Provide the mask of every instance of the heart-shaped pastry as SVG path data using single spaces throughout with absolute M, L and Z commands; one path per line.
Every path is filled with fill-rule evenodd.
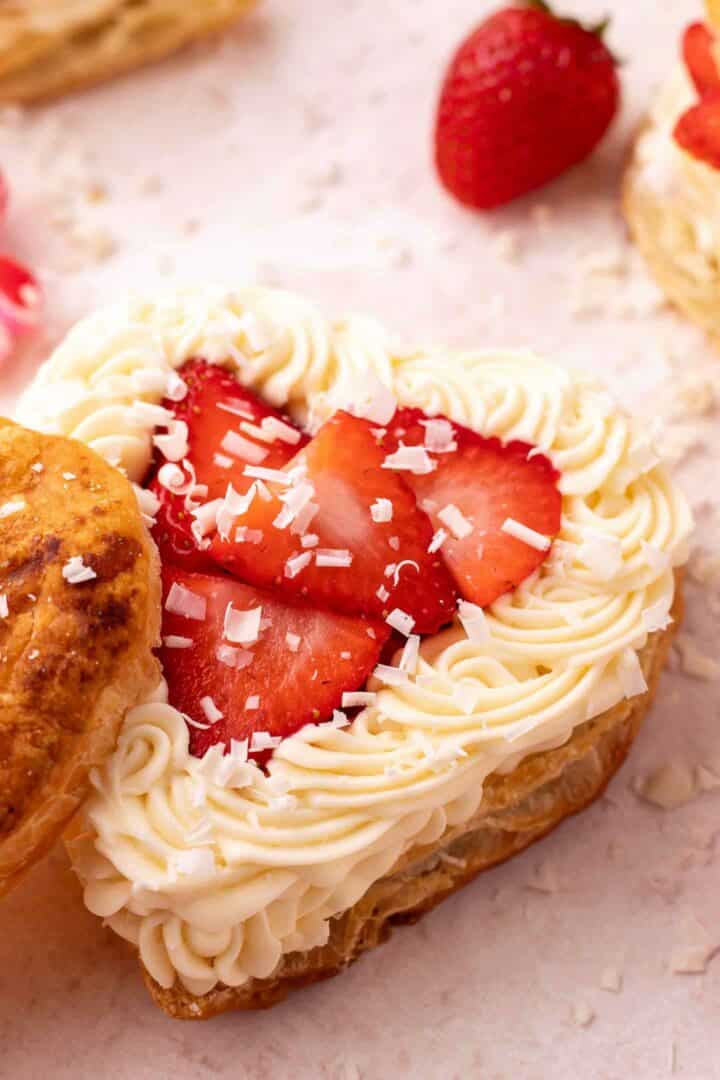
M 151 699 L 128 712 L 114 753 L 98 774 L 71 852 L 90 908 L 138 948 L 153 998 L 173 1016 L 192 1017 L 271 1004 L 295 987 L 341 970 L 398 922 L 411 921 L 481 871 L 521 850 L 599 794 L 623 759 L 647 709 L 678 614 L 677 568 L 683 563 L 692 519 L 685 502 L 659 462 L 651 440 L 593 379 L 565 371 L 526 352 L 393 349 L 382 328 L 364 318 L 329 323 L 301 299 L 272 290 L 208 288 L 114 306 L 80 323 L 39 373 L 20 410 L 42 427 L 83 441 L 132 478 L 163 558 L 162 681 Z

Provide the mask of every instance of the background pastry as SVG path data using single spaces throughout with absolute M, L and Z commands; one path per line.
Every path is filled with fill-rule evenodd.
M 720 10 L 716 2 L 707 3 L 707 25 L 693 23 L 685 32 L 682 49 L 683 61 L 660 92 L 637 139 L 624 184 L 624 208 L 630 230 L 659 284 L 678 308 L 716 338 L 720 333 L 720 140 L 717 135 L 720 110 L 720 47 L 716 35 L 720 27 Z
M 108 79 L 137 67 L 160 59 L 196 39 L 224 28 L 252 6 L 255 0 L 203 0 L 199 3 L 178 0 L 11 0 L 0 7 L 0 102 L 29 102 L 57 96 Z

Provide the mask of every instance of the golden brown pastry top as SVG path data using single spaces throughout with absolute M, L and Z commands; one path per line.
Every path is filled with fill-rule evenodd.
M 30 102 L 53 97 L 105 80 L 166 56 L 195 40 L 228 27 L 254 4 L 254 0 L 86 0 L 0 0 L 0 102 Z
M 112 749 L 124 711 L 149 689 L 157 676 L 151 649 L 156 642 L 159 611 L 157 556 L 144 525 L 129 481 L 89 449 L 72 440 L 36 434 L 0 418 L 0 894 L 18 872 L 48 848 L 84 796 L 89 768 L 102 761 Z M 72 569 L 88 567 L 95 577 L 74 584 Z

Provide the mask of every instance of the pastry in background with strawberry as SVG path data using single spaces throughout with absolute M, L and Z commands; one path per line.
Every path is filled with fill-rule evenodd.
M 71 848 L 88 907 L 137 947 L 150 995 L 171 1017 L 196 1018 L 272 1004 L 297 987 L 339 972 L 400 922 L 412 921 L 479 873 L 527 846 L 599 795 L 625 756 L 647 710 L 679 612 L 677 569 L 684 560 L 691 515 L 648 440 L 599 385 L 522 351 L 393 350 L 382 330 L 362 318 L 330 323 L 302 299 L 271 290 L 206 288 L 118 305 L 80 323 L 41 370 L 20 409 L 34 424 L 83 440 L 130 476 L 162 560 L 161 684 L 126 716 L 111 760 L 93 774 L 94 788 Z
M 677 67 L 655 101 L 638 137 L 624 183 L 624 210 L 632 234 L 656 279 L 674 305 L 716 339 L 720 333 L 720 1 L 706 0 L 706 20 L 687 25 L 679 44 Z
M 616 62 L 603 40 L 604 25 L 587 28 L 575 20 L 558 16 L 543 0 L 530 0 L 505 7 L 481 23 L 459 47 L 446 73 L 438 105 L 435 132 L 435 160 L 440 179 L 449 192 L 466 205 L 485 211 L 500 206 L 543 186 L 589 156 L 605 134 L 618 109 L 620 93 Z

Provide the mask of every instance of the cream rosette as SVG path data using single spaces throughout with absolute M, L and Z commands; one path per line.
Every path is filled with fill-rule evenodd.
M 685 559 L 691 513 L 656 458 L 653 447 L 594 380 L 573 375 L 526 352 L 393 351 L 381 326 L 362 318 L 328 323 L 305 300 L 262 288 L 234 292 L 209 288 L 150 303 L 130 300 L 79 323 L 43 368 L 20 406 L 25 422 L 82 439 L 140 481 L 149 465 L 153 433 L 152 413 L 136 403 L 158 404 L 173 387 L 176 370 L 192 355 L 225 364 L 274 404 L 313 424 L 330 414 L 370 372 L 390 388 L 402 404 L 417 405 L 502 439 L 524 439 L 542 448 L 561 472 L 562 530 L 545 564 L 516 590 L 491 605 L 480 631 L 468 636 L 460 622 L 423 641 L 416 667 L 380 685 L 375 701 L 342 730 L 330 723 L 309 726 L 281 742 L 265 772 L 233 755 L 214 750 L 200 761 L 189 755 L 186 724 L 159 688 L 156 699 L 129 712 L 115 754 L 95 778 L 85 831 L 73 847 L 88 906 L 138 947 L 145 966 L 161 985 L 170 987 L 177 976 L 193 994 L 270 975 L 284 954 L 325 943 L 330 918 L 351 906 L 413 846 L 431 843 L 477 814 L 487 775 L 511 769 L 530 752 L 562 744 L 578 724 L 645 688 L 638 656 L 649 634 L 666 626 L 673 599 L 673 568 Z

